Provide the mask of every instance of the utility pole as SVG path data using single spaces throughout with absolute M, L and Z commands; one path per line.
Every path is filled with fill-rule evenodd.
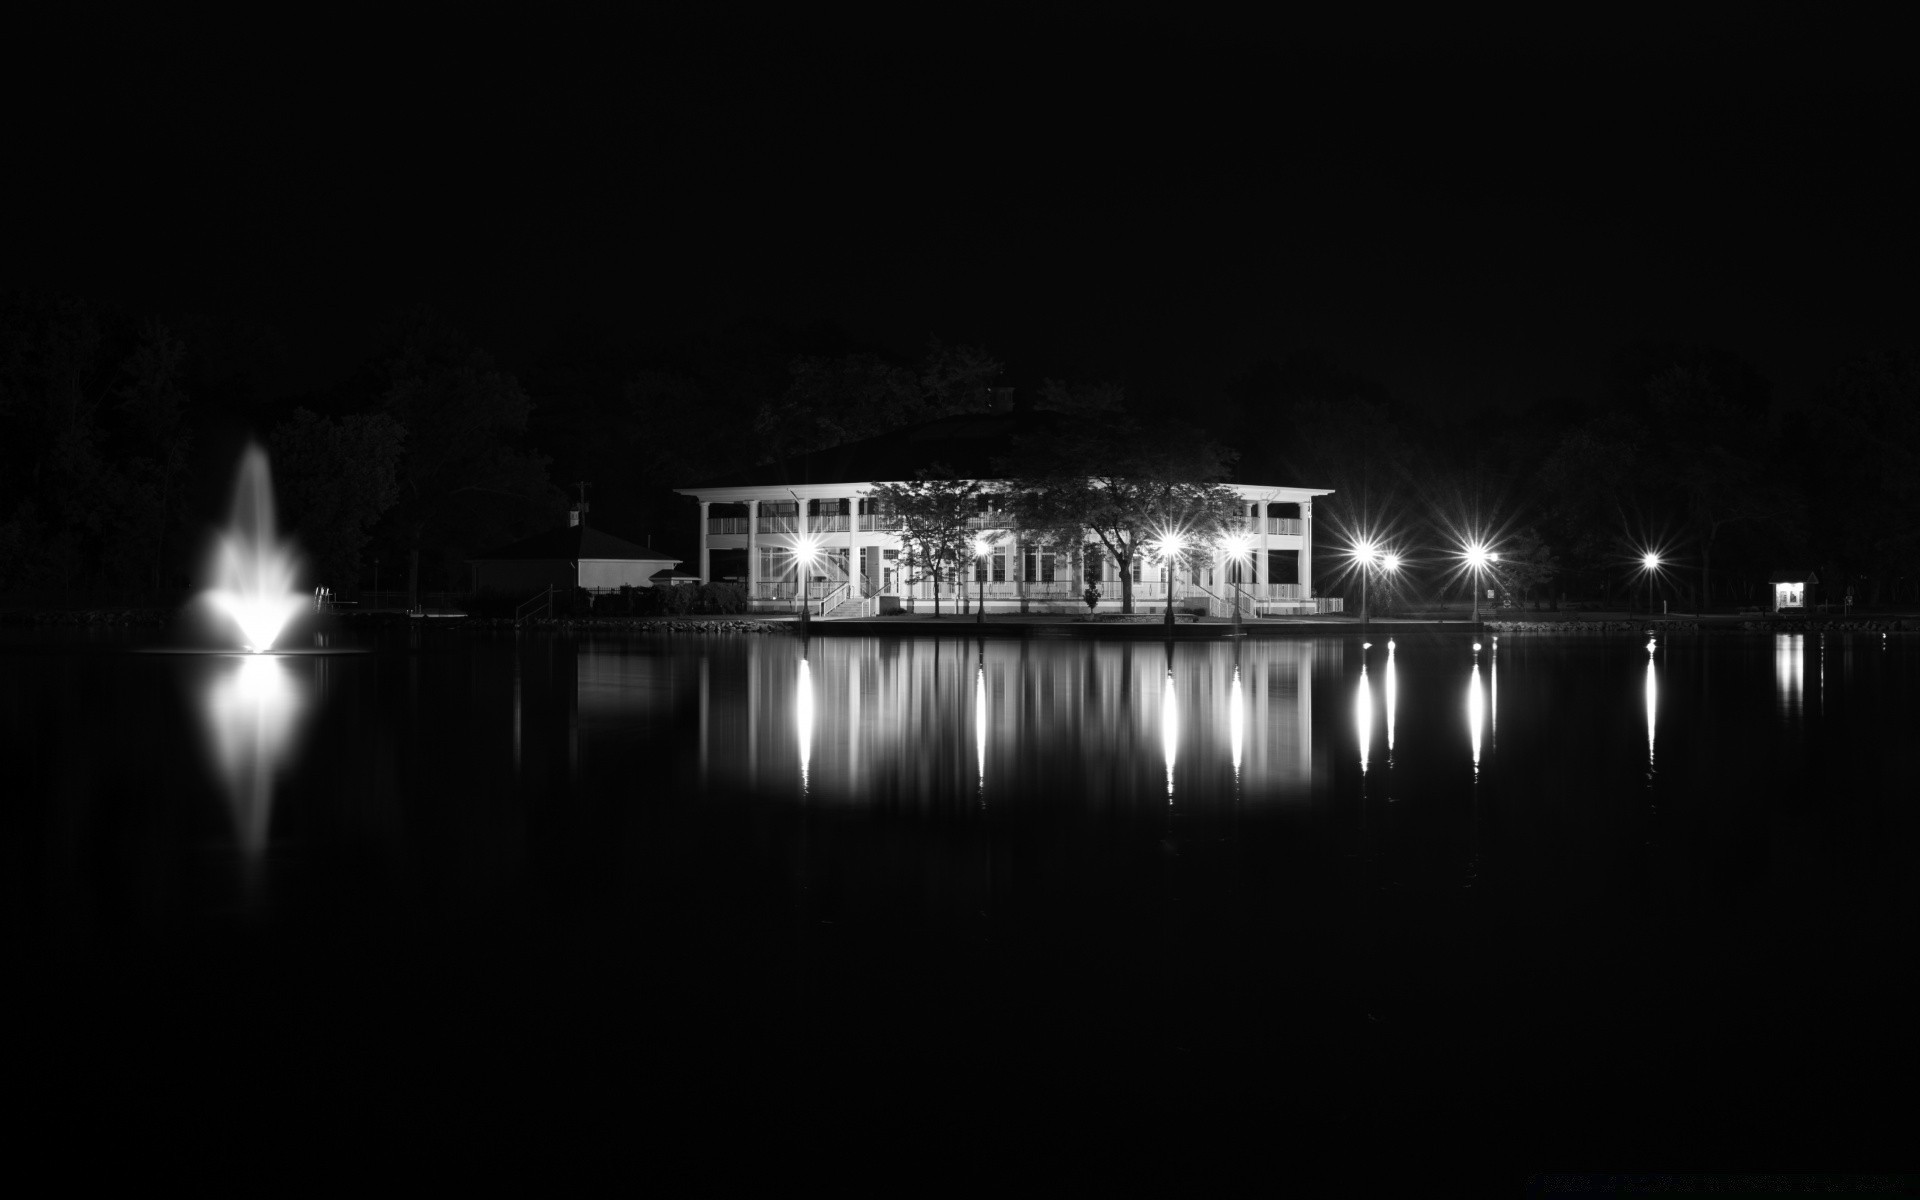
M 575 507 L 576 516 L 572 524 L 586 525 L 586 517 L 590 507 L 586 497 L 586 490 L 590 485 L 589 481 L 579 480 L 572 484 L 579 490 L 579 499 Z

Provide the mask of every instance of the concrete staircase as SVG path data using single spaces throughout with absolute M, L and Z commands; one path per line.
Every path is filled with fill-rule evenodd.
M 822 619 L 842 619 L 862 617 L 866 615 L 867 601 L 861 598 L 855 597 L 843 601 L 822 615 Z

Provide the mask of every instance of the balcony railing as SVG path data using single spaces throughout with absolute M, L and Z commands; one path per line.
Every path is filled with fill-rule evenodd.
M 757 519 L 757 532 L 764 534 L 793 534 L 798 532 L 798 516 L 793 514 L 766 515 L 762 514 Z
M 1298 536 L 1302 535 L 1304 522 L 1296 518 L 1266 518 L 1266 533 L 1273 535 Z
M 743 535 L 749 532 L 749 517 L 708 517 L 708 535 Z
M 902 526 L 902 520 L 895 514 L 861 514 L 858 518 L 860 531 L 869 532 L 899 530 Z

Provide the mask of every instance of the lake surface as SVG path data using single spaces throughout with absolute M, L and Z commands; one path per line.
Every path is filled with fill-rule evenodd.
M 300 1152 L 318 1141 L 529 1145 L 531 1130 L 676 1158 L 714 1137 L 734 1148 L 712 1172 L 755 1174 L 774 1139 L 872 1156 L 926 1146 L 1123 1171 L 1141 1155 L 1180 1154 L 1195 1185 L 1247 1158 L 1352 1148 L 1354 1170 L 1418 1167 L 1413 1149 L 1529 1170 L 1869 1166 L 1905 1139 L 1914 1050 L 1906 967 L 1916 945 L 1916 641 L 1867 634 L 1634 639 L 1511 638 L 1475 653 L 1464 636 L 1407 633 L 1391 652 L 1350 637 L 1179 643 L 490 635 L 427 629 L 262 658 L 165 652 L 153 639 L 12 637 L 0 644 L 12 937 L 26 999 L 21 1067 L 52 1121 Z

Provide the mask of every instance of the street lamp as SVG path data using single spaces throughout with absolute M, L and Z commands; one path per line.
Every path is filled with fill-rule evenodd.
M 1463 555 L 1473 575 L 1473 621 L 1477 625 L 1482 572 L 1489 568 L 1490 564 L 1498 560 L 1498 553 L 1488 550 L 1483 543 L 1476 542 L 1467 544 Z
M 975 556 L 979 561 L 976 570 L 977 586 L 976 624 L 984 624 L 984 588 L 986 572 L 984 559 L 991 552 L 992 544 L 985 536 L 976 537 L 973 547 Z
M 1168 529 L 1161 536 L 1158 543 L 1158 552 L 1167 574 L 1167 590 L 1165 608 L 1165 622 L 1170 637 L 1175 624 L 1174 595 L 1177 557 L 1184 545 L 1184 540 L 1179 533 Z
M 1369 578 L 1373 565 L 1380 556 L 1381 551 L 1370 541 L 1362 541 L 1354 547 L 1352 553 L 1359 566 L 1362 586 L 1361 605 L 1361 616 L 1364 629 L 1369 623 L 1368 594 Z
M 1253 540 L 1250 534 L 1244 531 L 1230 531 L 1222 534 L 1217 541 L 1229 564 L 1240 565 L 1251 561 Z M 1235 591 L 1236 586 L 1230 579 L 1225 583 L 1232 597 L 1232 612 L 1235 636 L 1242 636 L 1242 618 L 1239 598 Z
M 1384 573 L 1397 572 L 1402 560 L 1396 553 L 1384 551 L 1371 541 L 1362 541 L 1354 546 L 1352 554 L 1359 567 L 1362 587 L 1361 604 L 1361 613 L 1363 628 L 1370 626 L 1370 615 L 1368 603 L 1369 576 L 1377 569 Z
M 803 631 L 810 628 L 811 571 L 820 551 L 820 542 L 810 534 L 799 537 L 795 544 L 795 556 L 801 575 L 802 588 L 800 610 Z
M 1648 593 L 1648 612 L 1650 620 L 1653 615 L 1652 611 L 1653 589 L 1654 576 L 1661 564 L 1661 560 L 1657 554 L 1648 551 L 1642 559 L 1642 567 L 1647 579 Z

